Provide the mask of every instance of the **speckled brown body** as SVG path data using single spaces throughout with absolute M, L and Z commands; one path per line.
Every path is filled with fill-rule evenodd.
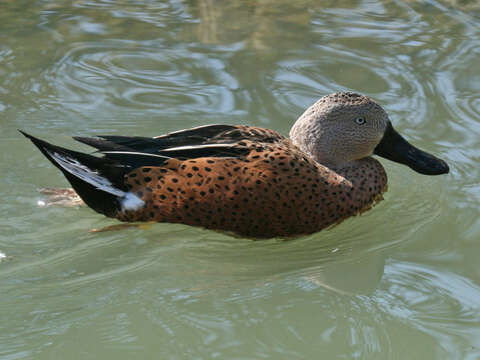
M 241 140 L 237 146 L 250 149 L 247 155 L 231 158 L 201 158 L 181 160 L 177 159 L 168 160 L 162 167 L 144 167 L 136 169 L 124 177 L 129 190 L 145 202 L 144 208 L 134 211 L 125 211 L 117 213 L 117 218 L 123 221 L 149 221 L 181 223 L 219 230 L 234 232 L 243 236 L 256 238 L 285 237 L 312 233 L 339 222 L 370 207 L 386 187 L 386 175 L 380 163 L 372 158 L 366 158 L 334 171 L 319 164 L 310 158 L 289 140 L 270 130 L 248 127 L 240 127 L 248 139 L 253 130 L 256 134 L 253 140 Z M 269 136 L 266 143 L 261 142 L 262 134 L 268 131 Z

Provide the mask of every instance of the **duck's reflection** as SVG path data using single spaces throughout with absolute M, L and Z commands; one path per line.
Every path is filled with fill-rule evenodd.
M 366 295 L 373 293 L 376 289 L 384 273 L 385 259 L 385 255 L 383 251 L 372 251 L 363 254 L 357 257 L 348 257 L 348 259 L 340 259 L 324 263 L 309 274 L 306 279 L 315 284 L 338 293 L 343 294 L 355 295 L 362 294 Z

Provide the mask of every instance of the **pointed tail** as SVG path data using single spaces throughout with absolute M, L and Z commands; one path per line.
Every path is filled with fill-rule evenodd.
M 110 217 L 115 217 L 118 211 L 125 209 L 126 207 L 139 207 L 143 205 L 143 201 L 137 198 L 133 200 L 134 195 L 128 191 L 123 180 L 125 174 L 129 168 L 104 157 L 102 158 L 87 154 L 70 150 L 57 146 L 48 143 L 24 132 L 19 130 L 24 136 L 30 139 L 33 143 L 64 175 L 78 194 L 87 205 L 96 211 Z

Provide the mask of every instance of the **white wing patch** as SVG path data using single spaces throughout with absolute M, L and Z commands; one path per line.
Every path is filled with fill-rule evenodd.
M 125 192 L 119 189 L 114 187 L 110 181 L 106 178 L 102 176 L 95 171 L 82 164 L 74 158 L 70 157 L 45 149 L 54 160 L 64 169 L 73 175 L 90 184 L 94 186 L 98 189 L 120 197 L 125 196 Z
M 113 155 L 117 154 L 132 155 L 136 155 L 146 157 L 151 157 L 165 159 L 171 159 L 170 157 L 162 156 L 164 155 L 159 155 L 148 153 L 141 152 L 123 151 L 103 151 L 100 153 L 105 154 L 111 154 Z
M 182 146 L 163 149 L 160 151 L 165 152 L 171 151 L 188 150 L 200 149 L 209 148 L 227 148 L 229 149 L 239 145 L 235 144 L 224 144 L 220 143 L 218 144 L 214 143 L 216 144 L 204 144 L 198 145 Z

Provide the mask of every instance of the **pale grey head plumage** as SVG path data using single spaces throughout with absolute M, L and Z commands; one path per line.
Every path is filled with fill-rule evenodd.
M 308 154 L 319 163 L 331 168 L 337 168 L 356 160 L 375 154 L 397 162 L 405 164 L 421 174 L 434 175 L 448 173 L 449 169 L 445 162 L 411 145 L 394 130 L 387 113 L 382 107 L 369 97 L 350 92 L 338 92 L 323 97 L 307 109 L 297 120 L 290 131 L 290 137 L 294 144 Z
M 339 92 L 322 97 L 302 114 L 291 129 L 290 136 L 294 143 L 320 163 L 329 166 L 336 166 L 371 155 L 376 145 L 381 141 L 389 120 L 388 116 L 381 106 L 368 97 L 349 92 Z

